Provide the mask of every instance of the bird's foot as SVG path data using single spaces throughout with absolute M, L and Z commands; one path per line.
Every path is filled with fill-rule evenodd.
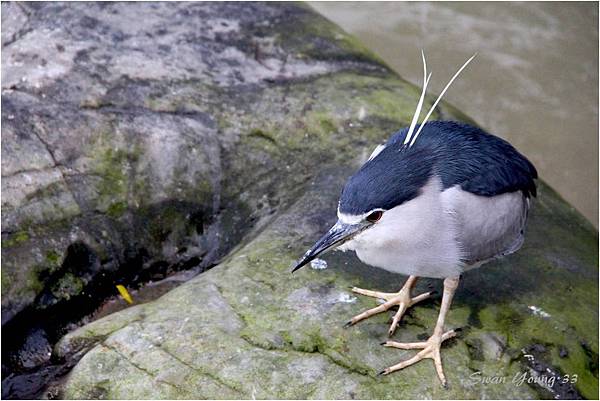
M 434 333 L 426 342 L 403 343 L 392 341 L 388 341 L 381 344 L 385 346 L 407 350 L 414 349 L 422 349 L 415 356 L 385 369 L 378 374 L 382 375 L 386 375 L 414 364 L 420 361 L 420 360 L 428 358 L 433 359 L 436 371 L 441 382 L 444 387 L 447 387 L 446 379 L 443 371 L 440 353 L 440 350 L 442 342 L 456 336 L 458 329 L 448 331 L 445 333 Z
M 396 293 L 388 293 L 366 290 L 354 287 L 350 290 L 355 293 L 380 299 L 385 300 L 384 303 L 376 307 L 365 311 L 354 317 L 346 323 L 345 328 L 353 325 L 362 320 L 387 310 L 396 305 L 399 307 L 393 319 L 392 323 L 388 332 L 389 336 L 393 334 L 400 320 L 407 309 L 411 306 L 421 301 L 426 299 L 435 294 L 435 291 L 424 293 L 413 298 L 410 294 L 411 289 L 414 284 L 414 280 L 409 279 L 400 291 Z

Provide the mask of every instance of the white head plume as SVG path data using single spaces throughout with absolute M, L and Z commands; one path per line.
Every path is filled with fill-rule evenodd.
M 408 144 L 410 140 L 415 127 L 419 117 L 420 113 L 424 100 L 427 86 L 431 77 L 431 73 L 427 77 L 427 69 L 426 62 L 423 49 L 421 51 L 422 55 L 423 67 L 423 86 L 421 95 L 407 134 L 404 141 L 404 145 Z
M 426 63 L 423 50 L 422 55 L 424 70 L 424 81 L 422 93 L 410 126 L 404 142 L 405 146 L 409 142 L 409 148 L 413 146 L 418 136 L 422 130 L 431 114 L 432 114 L 435 108 L 447 90 L 453 82 L 469 63 L 476 57 L 477 53 L 470 57 L 454 75 L 447 84 L 438 97 L 425 117 L 416 133 L 412 135 L 421 110 L 425 95 L 427 85 L 428 85 L 431 74 L 426 79 Z

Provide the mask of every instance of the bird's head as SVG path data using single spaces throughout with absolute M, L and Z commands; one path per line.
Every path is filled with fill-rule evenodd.
M 384 210 L 376 210 L 365 216 L 357 216 L 353 222 L 344 222 L 341 218 L 329 229 L 327 233 L 320 238 L 302 257 L 293 268 L 292 272 L 296 271 L 313 260 L 319 255 L 327 251 L 340 246 L 353 238 L 360 233 L 376 224 L 383 217 Z
M 414 148 L 409 151 L 403 151 L 400 144 L 389 144 L 382 149 L 378 148 L 377 157 L 371 159 L 358 170 L 347 182 L 344 187 L 339 201 L 337 210 L 338 220 L 303 256 L 295 265 L 292 272 L 297 270 L 309 263 L 319 255 L 327 251 L 338 247 L 367 231 L 374 231 L 392 222 L 387 220 L 401 218 L 401 214 L 395 213 L 402 204 L 418 196 L 421 190 L 426 184 L 431 175 L 433 163 L 433 154 Z M 380 234 L 385 235 L 383 229 Z

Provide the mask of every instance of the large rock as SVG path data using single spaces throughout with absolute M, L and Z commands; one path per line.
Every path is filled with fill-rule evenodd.
M 597 292 L 596 245 L 594 232 L 546 186 L 542 186 L 532 214 L 526 244 L 520 253 L 465 274 L 447 322 L 447 327 L 465 327 L 465 335 L 444 345 L 443 359 L 451 389 L 441 388 L 430 360 L 389 376 L 377 377 L 377 371 L 408 357 L 412 352 L 382 348 L 379 343 L 385 340 L 390 315 L 379 315 L 348 329 L 341 328 L 350 317 L 375 303 L 370 299 L 357 298 L 348 291 L 350 285 L 394 291 L 404 279 L 363 265 L 352 255 L 334 254 L 326 258 L 330 267 L 324 271 L 307 268 L 291 275 L 288 267 L 334 220 L 335 201 L 348 170 L 326 170 L 314 179 L 319 184 L 307 185 L 295 205 L 284 211 L 249 243 L 231 254 L 223 263 L 157 300 L 99 320 L 63 338 L 56 350 L 60 356 L 86 353 L 67 379 L 64 396 L 68 398 L 407 398 L 531 398 L 556 396 L 573 398 L 576 390 L 592 399 L 597 391 Z M 440 306 L 438 300 L 414 307 L 404 319 L 394 338 L 403 342 L 426 338 L 432 329 Z M 578 383 L 574 386 L 556 383 L 549 393 L 540 386 L 514 383 L 524 372 L 528 378 L 541 374 L 549 378 L 567 374 Z M 441 287 L 439 280 L 421 280 L 418 291 Z M 505 382 L 484 384 L 479 380 L 504 377 Z
M 363 265 L 351 254 L 327 255 L 328 270 L 306 268 L 290 276 L 288 267 L 334 221 L 337 197 L 345 179 L 368 155 L 373 146 L 410 121 L 419 92 L 390 71 L 364 48 L 324 19 L 298 4 L 47 4 L 32 6 L 3 2 L 3 86 L 3 140 L 3 308 L 13 314 L 49 289 L 38 273 L 67 271 L 84 282 L 132 250 L 146 249 L 147 258 L 174 260 L 187 253 L 215 261 L 226 254 L 220 264 L 158 299 L 103 318 L 66 335 L 55 348 L 55 356 L 79 361 L 65 382 L 62 396 L 69 398 L 527 398 L 554 396 L 598 395 L 597 232 L 551 190 L 542 184 L 533 210 L 524 248 L 518 253 L 465 275 L 448 319 L 447 327 L 466 327 L 462 336 L 445 344 L 443 356 L 450 389 L 440 387 L 430 360 L 383 378 L 377 372 L 411 354 L 378 346 L 386 338 L 388 314 L 377 316 L 347 330 L 341 327 L 349 317 L 374 304 L 373 300 L 353 297 L 348 285 L 396 291 L 404 279 Z M 430 335 L 438 312 L 439 299 L 412 308 L 394 338 L 409 341 Z M 72 243 L 84 244 L 97 259 L 86 274 L 58 260 Z M 520 373 L 550 377 L 567 374 L 576 384 L 514 384 L 511 379 Z M 444 104 L 435 118 L 465 118 Z M 441 283 L 424 279 L 418 283 L 418 292 Z M 506 377 L 485 385 L 479 378 Z M 51 40 L 57 51 L 45 45 Z
M 365 49 L 323 18 L 307 24 L 314 14 L 299 6 L 231 5 L 226 4 L 194 5 L 45 4 L 3 3 L 2 131 L 2 320 L 3 324 L 28 306 L 43 308 L 80 297 L 99 273 L 152 268 L 158 261 L 173 264 L 200 261 L 202 267 L 210 266 L 236 244 L 249 226 L 275 210 L 289 192 L 311 176 L 315 164 L 331 155 L 330 149 L 339 148 L 337 160 L 357 154 L 349 135 L 370 143 L 408 118 L 414 99 L 413 88 L 396 78 Z M 370 87 L 349 104 L 343 97 L 358 84 Z M 347 125 L 364 108 L 364 124 Z M 387 121 L 386 129 L 373 121 Z

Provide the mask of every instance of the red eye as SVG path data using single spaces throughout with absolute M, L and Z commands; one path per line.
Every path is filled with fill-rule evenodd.
M 383 212 L 381 211 L 374 211 L 366 217 L 367 221 L 374 223 L 380 220 L 383 214 Z

